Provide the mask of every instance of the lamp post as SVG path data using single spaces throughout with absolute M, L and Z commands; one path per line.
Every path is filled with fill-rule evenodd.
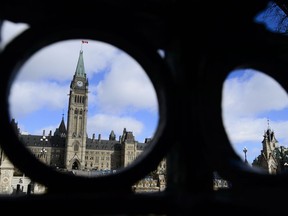
M 44 129 L 42 138 L 40 138 L 41 143 L 43 143 L 43 146 L 41 150 L 40 151 L 40 157 L 45 164 L 47 164 L 47 159 L 46 155 L 47 151 L 45 148 L 45 146 L 48 141 L 47 137 L 45 135 L 45 131 Z
M 243 150 L 245 158 L 244 162 L 247 163 L 248 163 L 247 159 L 247 155 L 246 154 L 248 150 L 245 146 L 243 149 Z

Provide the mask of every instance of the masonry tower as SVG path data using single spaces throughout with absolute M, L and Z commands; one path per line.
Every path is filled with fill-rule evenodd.
M 67 170 L 76 169 L 82 169 L 85 165 L 86 137 L 87 139 L 87 123 L 88 101 L 88 80 L 86 76 L 83 57 L 83 51 L 81 48 L 78 60 L 76 70 L 70 85 L 70 89 L 68 109 L 67 130 L 66 150 L 65 155 L 65 162 Z

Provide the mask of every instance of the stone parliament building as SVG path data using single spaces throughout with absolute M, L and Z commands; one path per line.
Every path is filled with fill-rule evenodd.
M 88 91 L 89 84 L 85 71 L 83 55 L 83 51 L 80 49 L 76 70 L 71 82 L 70 87 L 68 109 L 67 128 L 63 116 L 59 125 L 53 134 L 51 130 L 46 134 L 45 129 L 42 135 L 34 135 L 21 133 L 17 123 L 14 118 L 10 122 L 19 136 L 19 140 L 31 151 L 34 156 L 47 165 L 63 171 L 70 171 L 77 175 L 103 175 L 115 172 L 119 169 L 127 166 L 145 150 L 151 142 L 151 138 L 146 138 L 144 143 L 138 142 L 135 138 L 132 131 L 128 131 L 124 127 L 122 135 L 117 138 L 112 129 L 108 139 L 102 139 L 100 133 L 96 138 L 94 133 L 90 139 L 87 134 Z M 253 161 L 252 166 L 265 170 L 271 174 L 279 173 L 284 170 L 288 170 L 288 148 L 279 145 L 274 133 L 269 126 L 264 134 L 264 138 L 262 142 L 263 148 L 259 156 Z M 10 194 L 19 192 L 26 193 L 32 181 L 11 164 L 3 152 L 0 146 L 0 194 Z M 136 192 L 164 191 L 166 187 L 166 162 L 165 158 L 159 164 L 157 169 L 148 176 L 133 185 L 132 189 Z M 214 189 L 225 188 L 229 188 L 229 182 L 215 175 L 214 180 Z M 33 182 L 32 193 L 41 193 L 45 192 L 45 187 Z
M 70 85 L 68 109 L 67 128 L 63 116 L 59 125 L 54 132 L 50 131 L 46 134 L 44 130 L 42 135 L 34 135 L 21 133 L 16 121 L 12 118 L 11 123 L 19 137 L 19 140 L 31 151 L 34 156 L 47 165 L 63 171 L 70 171 L 76 175 L 103 175 L 116 172 L 120 169 L 127 166 L 144 151 L 150 144 L 152 138 L 146 138 L 144 143 L 138 142 L 135 138 L 132 131 L 128 131 L 124 127 L 122 135 L 117 138 L 112 129 L 108 139 L 102 139 L 100 133 L 96 138 L 94 133 L 90 139 L 87 134 L 88 90 L 89 83 L 86 76 L 82 49 L 81 48 L 75 72 Z M 264 138 L 262 142 L 262 149 L 260 155 L 253 160 L 252 166 L 266 171 L 271 174 L 276 174 L 288 170 L 288 148 L 279 145 L 274 133 L 268 123 L 268 128 L 264 133 Z M 33 193 L 41 193 L 45 192 L 45 187 L 33 182 L 16 168 L 13 165 L 7 158 L 0 146 L 0 194 L 27 193 L 29 184 Z M 145 178 L 139 181 L 132 186 L 132 190 L 136 192 L 164 191 L 166 187 L 166 162 L 165 158 L 159 164 L 157 169 Z M 229 182 L 215 175 L 214 180 L 214 189 L 225 188 L 229 188 Z
M 46 135 L 44 130 L 42 135 L 38 135 L 22 134 L 15 119 L 11 119 L 11 123 L 17 132 L 20 140 L 33 154 L 37 158 L 46 164 L 60 170 L 71 171 L 77 175 L 86 175 L 93 172 L 93 175 L 97 174 L 101 175 L 115 172 L 119 169 L 127 166 L 145 150 L 149 145 L 151 138 L 146 138 L 143 144 L 136 141 L 132 131 L 128 131 L 124 127 L 122 135 L 117 138 L 113 130 L 111 132 L 108 140 L 102 139 L 100 133 L 96 138 L 94 133 L 91 139 L 87 136 L 88 91 L 88 79 L 86 76 L 82 49 L 81 48 L 78 60 L 76 70 L 70 85 L 67 125 L 66 127 L 63 116 L 58 128 L 54 132 L 50 131 Z M 0 162 L 0 193 L 12 193 L 18 190 L 27 191 L 27 184 L 31 183 L 27 179 L 18 175 L 14 166 L 8 161 L 1 149 Z M 161 191 L 165 189 L 166 183 L 165 179 L 166 167 L 166 162 L 163 158 L 154 174 L 138 182 L 133 186 L 133 190 L 137 192 L 154 191 Z M 33 186 L 34 193 L 43 192 L 43 189 L 37 189 Z M 26 179 L 26 185 L 22 185 Z

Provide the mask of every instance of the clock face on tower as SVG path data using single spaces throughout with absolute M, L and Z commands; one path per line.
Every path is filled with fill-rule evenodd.
M 77 86 L 82 87 L 83 86 L 83 82 L 81 81 L 77 81 Z

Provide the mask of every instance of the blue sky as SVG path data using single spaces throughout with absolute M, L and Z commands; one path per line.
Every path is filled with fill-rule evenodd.
M 143 142 L 145 138 L 153 136 L 158 124 L 158 107 L 156 94 L 152 85 L 142 68 L 132 59 L 123 52 L 108 44 L 90 41 L 83 45 L 85 69 L 90 83 L 88 127 L 88 136 L 101 134 L 103 139 L 107 139 L 109 134 L 113 129 L 117 136 L 121 135 L 124 127 L 133 132 L 138 141 Z M 287 94 L 277 82 L 263 72 L 247 68 L 243 70 L 232 71 L 223 84 L 222 117 L 225 128 L 232 147 L 244 160 L 243 147 L 248 148 L 247 159 L 251 163 L 255 157 L 259 155 L 262 148 L 262 142 L 264 131 L 270 126 L 279 142 L 279 145 L 288 146 L 288 99 Z M 54 132 L 59 125 L 63 113 L 66 121 L 69 89 L 70 82 L 75 71 L 81 45 L 81 40 L 58 43 L 40 51 L 23 66 L 12 90 L 10 98 L 11 108 L 11 116 L 17 120 L 22 132 L 33 134 L 42 134 L 42 130 Z M 1 49 L 14 36 L 28 27 L 24 24 L 15 24 L 8 22 L 4 22 Z M 260 13 L 255 20 L 264 24 L 270 30 L 275 30 L 279 21 L 282 17 L 281 13 L 275 19 L 275 12 L 271 13 Z
M 275 133 L 276 138 L 280 145 L 288 147 L 288 97 L 286 91 L 274 79 L 262 72 L 249 69 L 232 71 L 223 84 L 222 101 L 222 118 L 226 132 L 234 150 L 244 159 L 243 147 L 248 148 L 247 159 L 250 163 L 259 155 L 262 148 L 262 143 L 264 132 L 269 126 Z
M 85 68 L 89 83 L 87 133 L 91 139 L 93 132 L 97 137 L 99 133 L 103 139 L 108 139 L 111 130 L 113 130 L 118 138 L 122 133 L 124 128 L 133 132 L 135 139 L 140 142 L 144 142 L 145 138 L 151 138 L 157 129 L 158 121 L 158 104 L 155 90 L 144 70 L 134 59 L 124 52 L 109 44 L 103 42 L 88 40 L 88 44 L 83 44 L 82 48 L 83 52 Z M 39 51 L 35 54 L 22 66 L 12 87 L 9 98 L 11 118 L 15 118 L 22 133 L 37 134 L 42 134 L 44 129 L 47 135 L 51 129 L 52 134 L 59 125 L 64 114 L 65 124 L 67 121 L 67 114 L 69 86 L 75 72 L 76 67 L 82 43 L 81 40 L 67 40 L 67 41 L 55 43 Z M 24 25 L 15 25 L 12 23 L 5 22 L 3 29 L 4 32 L 2 44 L 3 48 L 9 40 L 9 38 L 27 27 Z
M 247 147 L 247 160 L 251 163 L 260 154 L 262 147 L 262 143 L 264 132 L 269 127 L 273 130 L 280 146 L 288 147 L 288 98 L 286 92 L 279 83 L 269 76 L 265 74 L 265 71 L 257 71 L 250 68 L 243 70 L 238 70 L 232 71 L 226 79 L 223 85 L 222 100 L 222 117 L 225 130 L 234 150 L 244 159 L 244 154 L 243 149 Z M 268 3 L 267 8 L 255 16 L 255 22 L 260 23 L 266 27 L 269 31 L 282 33 L 287 31 L 287 19 L 285 13 L 273 3 Z

